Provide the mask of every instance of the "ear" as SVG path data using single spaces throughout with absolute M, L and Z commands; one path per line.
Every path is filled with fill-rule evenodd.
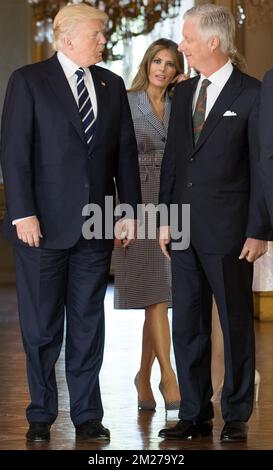
M 63 44 L 63 45 L 65 48 L 70 50 L 73 49 L 73 43 L 72 39 L 68 36 L 63 36 L 62 40 Z
M 220 40 L 218 36 L 213 36 L 210 40 L 210 48 L 211 52 L 214 52 L 219 48 L 220 44 Z

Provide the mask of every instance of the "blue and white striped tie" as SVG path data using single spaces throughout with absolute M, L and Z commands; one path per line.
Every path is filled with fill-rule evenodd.
M 83 77 L 85 73 L 83 69 L 84 68 L 80 68 L 76 71 L 77 79 L 78 104 L 80 116 L 83 124 L 84 131 L 86 138 L 87 144 L 89 145 L 93 137 L 95 126 L 96 119 L 95 118 L 93 109 L 90 97 L 86 86 Z

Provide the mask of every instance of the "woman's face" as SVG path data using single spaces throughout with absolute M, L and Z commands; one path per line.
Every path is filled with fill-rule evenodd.
M 157 53 L 153 58 L 151 63 L 148 77 L 149 81 L 149 85 L 163 89 L 166 89 L 167 87 L 177 74 L 174 58 L 172 53 L 169 49 L 164 49 Z

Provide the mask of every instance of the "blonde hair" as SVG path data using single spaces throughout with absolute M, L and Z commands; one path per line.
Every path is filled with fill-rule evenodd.
M 79 4 L 72 4 L 64 6 L 57 14 L 54 19 L 53 26 L 53 32 L 54 36 L 53 49 L 57 51 L 61 49 L 62 45 L 62 38 L 66 35 L 71 34 L 75 29 L 78 24 L 87 20 L 99 20 L 104 23 L 108 20 L 108 16 L 104 12 L 85 3 Z
M 184 73 L 184 65 L 183 54 L 177 51 L 178 45 L 174 41 L 167 39 L 162 38 L 152 43 L 147 49 L 139 66 L 138 72 L 132 82 L 131 88 L 127 91 L 131 92 L 144 91 L 148 89 L 149 83 L 149 73 L 151 64 L 153 59 L 160 51 L 164 50 L 168 50 L 172 53 L 176 69 L 176 74 Z M 173 84 L 170 84 L 168 88 L 172 88 Z
M 198 18 L 199 20 L 198 27 L 201 34 L 204 39 L 207 39 L 214 35 L 218 37 L 220 41 L 220 49 L 223 53 L 228 55 L 232 63 L 241 69 L 246 69 L 246 62 L 243 56 L 238 51 L 235 45 L 235 21 L 233 15 L 226 7 L 212 4 L 204 4 L 202 5 L 196 6 L 186 11 L 184 15 L 184 19 L 191 18 Z

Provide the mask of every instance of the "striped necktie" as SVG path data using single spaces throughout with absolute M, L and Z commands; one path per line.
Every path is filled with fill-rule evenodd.
M 83 68 L 79 68 L 75 73 L 77 76 L 77 82 L 78 102 L 79 112 L 82 122 L 84 131 L 86 138 L 87 144 L 89 145 L 93 137 L 95 126 L 96 119 L 95 118 L 93 109 L 90 97 L 86 86 L 84 80 L 84 76 L 85 72 L 84 72 Z
M 207 88 L 210 84 L 211 83 L 208 79 L 204 79 L 202 82 L 197 101 L 193 117 L 193 126 L 194 142 L 196 146 L 196 144 L 201 133 L 202 129 L 204 125 L 206 112 L 207 92 Z

